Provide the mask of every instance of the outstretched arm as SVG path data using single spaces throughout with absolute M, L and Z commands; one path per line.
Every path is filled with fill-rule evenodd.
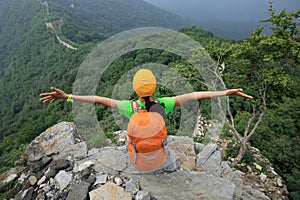
M 110 107 L 114 108 L 112 109 L 117 109 L 118 101 L 118 100 L 113 99 L 105 97 L 95 96 L 86 96 L 72 95 L 72 99 L 75 101 L 77 101 L 87 103 L 95 103 Z M 69 96 L 70 95 L 61 90 L 53 87 L 50 89 L 54 91 L 49 93 L 43 93 L 39 95 L 43 98 L 41 98 L 40 101 L 45 102 L 53 102 L 57 99 L 68 99 Z
M 195 92 L 187 94 L 179 95 L 175 97 L 175 107 L 178 106 L 182 105 L 191 101 L 196 100 L 207 99 L 217 97 L 233 95 L 239 96 L 252 99 L 253 97 L 242 92 L 242 89 L 228 89 L 230 90 L 218 91 L 209 92 L 211 91 L 197 92 Z

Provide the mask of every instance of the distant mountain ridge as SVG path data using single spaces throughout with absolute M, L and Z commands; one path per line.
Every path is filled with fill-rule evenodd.
M 30 23 L 36 18 L 47 21 L 57 19 L 63 19 L 65 24 L 62 30 L 66 33 L 66 37 L 70 36 L 71 39 L 81 31 L 88 32 L 92 31 L 101 34 L 109 36 L 125 30 L 140 27 L 146 27 L 153 26 L 157 27 L 174 28 L 185 27 L 188 23 L 184 20 L 176 15 L 163 10 L 141 0 L 75 0 L 54 0 L 44 1 L 40 0 L 36 1 L 33 0 L 25 1 L 10 0 L 12 1 L 4 1 L 0 3 L 0 47 L 1 51 L 0 56 L 0 69 L 9 64 L 2 63 L 13 55 L 17 45 L 20 49 L 22 46 L 20 43 L 24 42 L 31 25 Z M 27 10 L 29 13 L 23 13 L 22 10 Z M 8 45 L 13 47 L 7 50 Z M 9 17 L 13 15 L 15 17 Z M 9 45 L 13 43 L 15 45 Z M 47 4 L 47 13 L 46 11 Z
M 150 26 L 154 26 L 170 28 L 177 28 L 186 26 L 187 22 L 178 16 L 176 15 L 154 6 L 141 0 L 76 0 L 50 0 L 50 13 L 53 8 L 53 4 L 59 5 L 63 8 L 65 13 L 75 18 L 76 19 L 80 19 L 82 23 L 86 24 L 89 28 L 98 32 L 109 34 L 116 33 L 125 30 L 139 27 Z

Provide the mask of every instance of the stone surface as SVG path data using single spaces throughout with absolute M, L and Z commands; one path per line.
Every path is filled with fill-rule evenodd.
M 112 174 L 116 174 L 122 171 L 126 168 L 127 168 L 128 154 L 125 146 L 123 147 L 106 147 L 102 149 L 93 155 L 96 160 L 95 164 L 91 167 L 98 172 L 103 172 Z
M 55 160 L 50 163 L 49 167 L 50 169 L 58 171 L 68 168 L 70 165 L 69 161 L 65 159 L 57 159 L 59 160 Z
M 38 181 L 37 185 L 39 186 L 45 182 L 46 180 L 46 176 L 45 175 Z
M 30 175 L 27 175 L 23 173 L 22 173 L 18 179 L 18 181 L 21 185 L 29 176 Z
M 42 160 L 41 161 L 44 166 L 45 166 L 51 162 L 53 158 L 49 156 L 43 156 Z
M 35 185 L 37 183 L 37 179 L 36 176 L 32 175 L 28 178 L 28 180 L 31 185 Z
M 17 195 L 22 189 L 22 185 L 21 184 L 17 184 L 11 191 L 9 191 L 8 195 L 8 199 L 11 199 Z
M 130 179 L 125 185 L 125 190 L 131 193 L 132 194 L 136 194 L 139 190 L 139 186 L 137 182 L 132 179 Z
M 168 174 L 144 174 L 140 175 L 136 174 L 128 174 L 126 175 L 138 181 L 142 189 L 149 192 L 153 197 L 159 200 L 170 199 L 219 199 L 228 200 L 233 198 L 234 191 L 235 185 L 228 181 L 220 178 L 211 176 L 203 172 L 178 171 Z
M 252 173 L 251 172 L 253 171 L 251 167 L 247 165 L 246 167 L 248 172 Z
M 132 200 L 131 194 L 127 192 L 121 187 L 111 182 L 107 182 L 105 185 L 90 192 L 89 191 L 90 200 Z
M 220 151 L 216 151 L 211 154 L 211 155 L 200 167 L 205 171 L 210 174 L 212 174 L 220 177 L 223 170 L 221 166 L 221 161 L 222 163 L 221 157 L 221 153 Z
M 201 168 L 202 166 L 210 157 L 215 151 L 217 148 L 217 144 L 213 144 L 211 143 L 204 146 L 204 148 L 199 153 L 197 156 L 197 162 L 195 163 L 198 165 L 196 166 Z
M 11 175 L 7 176 L 3 182 L 6 184 L 7 183 L 9 183 L 17 179 L 18 177 L 18 175 L 16 174 L 9 174 Z
M 277 178 L 277 179 L 276 183 L 277 181 L 277 186 L 282 187 L 283 187 L 283 184 L 281 179 L 279 178 Z
M 31 187 L 29 188 L 24 191 L 21 191 L 23 192 L 17 194 L 15 198 L 15 200 L 31 200 L 32 198 L 32 194 L 34 190 L 34 189 L 35 188 Z
M 75 140 L 75 136 L 77 135 L 76 130 L 74 123 L 62 122 L 48 129 L 37 137 L 34 141 L 30 143 L 30 144 L 24 153 L 26 155 L 29 162 L 41 160 L 43 156 L 55 155 L 56 153 L 58 157 L 63 158 L 69 156 L 73 156 L 78 158 L 77 153 L 83 150 L 79 149 L 84 147 L 76 145 Z M 81 157 L 86 155 L 86 151 L 85 154 L 80 156 Z
M 75 166 L 73 171 L 76 172 L 80 172 L 88 168 L 94 164 L 95 164 L 95 161 L 93 160 L 89 160 L 85 161 L 85 162 L 80 164 L 79 166 Z
M 221 165 L 220 167 L 222 172 L 221 172 L 220 176 L 228 180 L 232 180 L 233 176 L 234 176 L 234 172 L 232 168 L 230 167 L 228 162 L 224 161 L 223 162 L 222 160 Z
M 96 176 L 96 180 L 94 184 L 94 185 L 101 184 L 105 184 L 106 183 L 108 178 L 108 174 L 104 174 Z
M 232 179 L 232 183 L 236 186 L 234 192 L 234 199 L 240 199 L 243 195 L 243 180 L 241 178 L 235 177 Z
M 199 152 L 203 149 L 205 145 L 201 143 L 197 143 L 197 141 L 194 145 L 195 151 L 198 152 Z
M 54 178 L 57 183 L 60 190 L 64 190 L 69 184 L 71 182 L 72 178 L 73 175 L 70 173 L 68 173 L 62 170 L 63 171 L 59 171 L 59 173 L 54 177 L 56 178 Z
M 243 193 L 242 195 L 243 199 L 248 200 L 270 200 L 270 198 L 263 193 L 257 190 L 256 190 L 249 186 L 244 186 L 243 189 Z
M 150 200 L 151 198 L 148 191 L 139 191 L 136 196 L 136 200 Z
M 119 186 L 122 185 L 123 182 L 121 178 L 117 177 L 115 177 L 114 180 L 115 184 Z
M 79 142 L 81 143 L 77 143 L 73 145 L 68 146 L 65 150 L 64 148 L 64 152 L 69 152 L 64 155 L 63 153 L 63 156 L 67 156 L 78 159 L 81 158 L 85 158 L 87 154 L 88 148 L 86 143 L 84 142 Z
M 93 175 L 91 175 L 86 179 L 84 179 L 84 181 L 92 185 L 95 183 L 96 179 L 97 178 Z
M 168 157 L 165 164 L 164 163 L 163 171 L 168 172 L 173 172 L 181 168 L 179 159 L 178 155 L 179 154 L 174 151 L 175 150 L 169 149 L 168 152 Z M 185 162 L 184 168 L 190 168 L 186 166 L 191 166 L 194 167 L 194 163 L 191 163 L 188 165 L 188 162 Z M 189 160 L 192 162 L 194 162 L 194 160 L 192 159 Z
M 253 164 L 255 168 L 256 169 L 260 171 L 262 170 L 262 167 L 256 163 L 253 163 Z
M 80 182 L 78 183 L 71 187 L 70 193 L 69 191 L 67 198 L 65 199 L 67 200 L 86 200 L 88 199 L 88 195 L 90 184 L 85 182 Z
M 55 177 L 55 176 L 57 173 L 57 171 L 53 169 L 52 169 L 49 167 L 47 171 L 46 170 L 45 175 L 46 179 L 49 179 Z
M 174 152 L 173 159 L 175 160 L 179 160 L 180 164 L 180 167 L 183 169 L 190 170 L 194 170 L 195 168 L 196 159 L 196 155 L 194 147 L 194 143 L 192 139 L 192 138 L 185 136 L 179 137 L 169 136 L 167 141 L 168 143 L 167 147 L 173 152 Z
M 267 176 L 266 175 L 262 173 L 260 176 L 260 180 L 263 182 L 265 182 L 267 178 Z

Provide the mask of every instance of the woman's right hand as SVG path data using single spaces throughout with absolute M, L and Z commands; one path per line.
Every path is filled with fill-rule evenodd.
M 253 99 L 253 97 L 242 92 L 244 90 L 240 89 L 228 89 L 230 90 L 226 90 L 226 96 L 234 95 L 239 96 L 245 98 Z
M 52 103 L 53 102 L 57 99 L 66 99 L 68 98 L 68 94 L 61 90 L 53 87 L 51 87 L 51 90 L 53 90 L 53 92 L 47 93 L 42 93 L 39 95 L 43 98 L 40 98 L 40 101 L 45 102 L 43 103 L 48 102 Z

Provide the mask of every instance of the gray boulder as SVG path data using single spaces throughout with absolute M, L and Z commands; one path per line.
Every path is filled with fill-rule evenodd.
M 42 133 L 33 141 L 31 143 L 25 151 L 24 153 L 27 157 L 28 161 L 33 163 L 36 161 L 40 161 L 45 156 L 51 156 L 55 159 L 60 158 L 66 158 L 70 156 L 76 158 L 84 158 L 87 154 L 87 145 L 83 142 L 79 142 L 75 139 L 78 137 L 74 123 L 66 122 L 62 122 L 48 129 Z
M 70 193 L 69 191 L 67 198 L 65 199 L 67 200 L 86 200 L 88 199 L 88 195 L 90 184 L 85 182 L 80 182 L 78 183 L 71 187 Z

